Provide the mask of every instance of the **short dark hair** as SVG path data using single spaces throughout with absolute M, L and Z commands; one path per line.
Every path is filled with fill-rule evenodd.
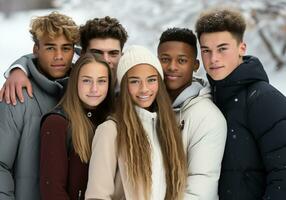
M 200 37 L 203 33 L 207 33 L 218 32 L 227 31 L 231 33 L 239 43 L 243 40 L 243 36 L 246 28 L 246 23 L 244 18 L 240 12 L 236 10 L 228 8 L 220 9 L 216 8 L 212 8 L 212 9 L 207 10 L 204 12 L 202 12 L 199 18 L 196 23 L 196 26 L 195 26 L 198 39 L 200 39 Z
M 193 49 L 195 53 L 195 56 L 197 56 L 197 39 L 194 33 L 190 29 L 186 28 L 181 28 L 175 27 L 173 28 L 169 28 L 162 33 L 160 38 L 159 45 L 158 45 L 159 47 L 162 43 L 170 41 L 177 41 L 186 43 L 190 45 Z
M 127 32 L 125 29 L 119 22 L 116 18 L 112 18 L 108 16 L 107 16 L 103 18 L 95 18 L 87 21 L 84 25 L 80 26 L 80 44 L 84 52 L 86 52 L 88 46 L 91 39 L 98 38 L 111 38 L 116 39 L 120 41 L 121 51 L 123 48 L 125 43 L 126 43 L 128 36 Z

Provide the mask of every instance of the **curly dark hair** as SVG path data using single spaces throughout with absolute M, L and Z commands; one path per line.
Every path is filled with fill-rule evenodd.
M 123 47 L 127 40 L 128 36 L 127 32 L 125 29 L 119 22 L 116 18 L 112 18 L 108 16 L 107 16 L 103 18 L 95 18 L 87 21 L 84 25 L 80 26 L 80 44 L 84 52 L 86 51 L 88 46 L 91 39 L 98 38 L 111 38 L 118 39 L 120 42 L 121 49 L 122 51 Z
M 163 43 L 169 41 L 177 41 L 186 43 L 190 45 L 193 49 L 195 53 L 195 56 L 197 56 L 197 39 L 194 33 L 190 29 L 186 28 L 181 28 L 175 27 L 173 28 L 169 28 L 166 30 L 161 34 L 158 47 Z
M 202 13 L 196 23 L 195 27 L 198 39 L 200 39 L 200 37 L 203 33 L 207 33 L 218 32 L 227 31 L 231 33 L 239 43 L 243 40 L 243 36 L 246 28 L 246 23 L 244 18 L 241 13 L 237 10 L 226 8 L 222 9 L 214 8 L 212 9 L 206 10 L 206 11 Z

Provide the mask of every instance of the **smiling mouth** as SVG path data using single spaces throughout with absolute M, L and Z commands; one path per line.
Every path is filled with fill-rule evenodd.
M 151 95 L 147 95 L 149 96 L 145 95 L 143 96 L 137 96 L 139 100 L 144 101 L 149 100 L 149 99 Z
M 170 80 L 175 80 L 179 78 L 181 76 L 173 75 L 165 75 L 166 78 Z
M 66 68 L 66 65 L 62 64 L 63 65 L 58 64 L 60 65 L 51 65 L 51 67 L 56 68 Z
M 88 95 L 87 96 L 87 97 L 94 98 L 99 98 L 101 96 Z
M 223 68 L 223 66 L 214 66 L 216 67 L 211 67 L 208 69 L 213 70 L 217 70 Z

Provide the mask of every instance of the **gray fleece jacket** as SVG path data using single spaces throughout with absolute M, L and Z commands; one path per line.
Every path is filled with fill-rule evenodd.
M 31 81 L 33 89 L 34 98 L 29 98 L 25 90 L 23 91 L 25 100 L 25 102 L 23 103 L 18 102 L 16 106 L 11 105 L 1 102 L 0 107 L 1 118 L 0 119 L 0 200 L 10 200 L 14 199 L 19 200 L 40 200 L 39 181 L 39 162 L 40 124 L 41 116 L 55 106 L 61 96 L 63 88 L 61 84 L 57 81 L 53 81 L 48 79 L 38 71 L 34 63 L 36 61 L 30 58 L 27 61 Z

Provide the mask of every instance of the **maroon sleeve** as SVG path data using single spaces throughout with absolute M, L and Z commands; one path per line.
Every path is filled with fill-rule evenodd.
M 66 140 L 68 127 L 68 121 L 58 114 L 52 114 L 43 121 L 41 128 L 41 134 L 40 167 L 40 182 L 41 200 L 65 200 L 69 199 L 67 192 L 68 166 L 68 157 L 66 144 Z

